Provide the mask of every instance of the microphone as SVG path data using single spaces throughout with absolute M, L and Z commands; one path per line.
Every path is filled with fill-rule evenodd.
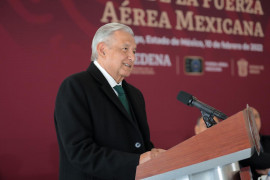
M 194 106 L 208 114 L 213 115 L 220 119 L 224 119 L 223 120 L 227 118 L 227 115 L 206 104 L 198 100 L 197 99 L 197 98 L 191 95 L 186 92 L 182 91 L 180 91 L 177 97 L 178 100 L 185 104 L 189 106 Z

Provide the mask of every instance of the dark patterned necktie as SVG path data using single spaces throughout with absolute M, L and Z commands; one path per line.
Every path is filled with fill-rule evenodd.
M 117 92 L 118 93 L 118 97 L 121 102 L 129 114 L 130 114 L 130 111 L 128 101 L 125 94 L 124 90 L 121 85 L 118 85 L 114 86 L 114 88 Z

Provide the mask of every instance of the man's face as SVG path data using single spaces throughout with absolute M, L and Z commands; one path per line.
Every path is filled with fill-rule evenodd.
M 200 123 L 195 126 L 195 134 L 198 134 L 206 130 L 207 128 L 205 123 L 203 119 L 204 118 L 200 118 L 199 122 L 197 123 Z
M 260 131 L 261 127 L 261 121 L 259 113 L 255 108 L 251 108 L 253 112 L 255 121 L 258 131 Z
M 102 63 L 103 64 L 103 68 L 118 82 L 122 81 L 124 78 L 129 76 L 130 75 L 134 65 L 135 58 L 136 44 L 133 36 L 130 34 L 124 31 L 116 31 L 112 36 L 112 38 L 106 43 L 104 51 L 105 51 L 105 56 Z

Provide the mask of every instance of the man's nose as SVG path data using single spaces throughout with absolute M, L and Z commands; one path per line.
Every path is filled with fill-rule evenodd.
M 135 60 L 135 55 L 133 51 L 129 51 L 128 58 L 130 61 L 134 62 Z

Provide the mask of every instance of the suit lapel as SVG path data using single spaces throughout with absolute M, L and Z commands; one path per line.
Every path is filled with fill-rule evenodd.
M 145 127 L 144 122 L 146 116 L 144 116 L 145 112 L 141 110 L 145 108 L 143 106 L 142 108 L 142 103 L 140 103 L 141 99 L 139 95 L 137 93 L 139 92 L 134 91 L 134 89 L 124 80 L 122 83 L 122 85 L 125 90 L 131 106 L 134 113 L 133 113 L 135 117 L 134 118 L 133 123 L 135 124 L 136 128 L 141 136 L 142 139 L 145 139 L 142 137 L 145 137 L 144 130 Z
M 132 89 L 125 80 L 123 80 L 122 85 L 123 87 L 126 92 L 128 99 L 136 117 L 137 121 L 140 121 L 140 115 L 143 113 L 139 110 L 143 108 L 139 106 L 138 99 L 139 101 L 138 97 Z
M 101 90 L 114 105 L 120 110 L 127 119 L 133 123 L 133 121 L 131 117 L 125 109 L 120 100 L 119 100 L 117 96 L 109 84 L 106 79 L 100 71 L 95 65 L 93 62 L 92 62 L 87 70 L 97 81 L 100 85 Z

